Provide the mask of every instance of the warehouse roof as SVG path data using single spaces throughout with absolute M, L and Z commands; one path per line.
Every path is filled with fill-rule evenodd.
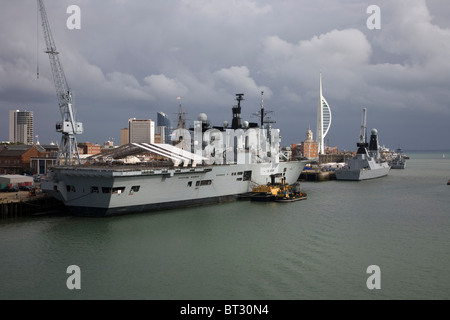
M 29 182 L 33 182 L 33 177 L 29 176 L 19 175 L 0 175 L 0 183 L 18 183 Z

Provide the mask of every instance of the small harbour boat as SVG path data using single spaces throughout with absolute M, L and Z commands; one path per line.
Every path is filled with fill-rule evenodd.
M 391 169 L 405 169 L 406 165 L 406 162 L 403 160 L 397 159 L 395 159 L 388 163 L 390 164 Z
M 251 193 L 245 197 L 251 201 L 264 202 L 272 201 L 279 202 L 293 202 L 307 199 L 307 194 L 301 191 L 299 182 L 293 185 L 289 185 L 285 183 L 285 179 L 281 183 L 276 184 L 272 183 L 265 185 L 261 185 L 253 188 Z
M 276 196 L 274 200 L 276 202 L 293 202 L 307 199 L 307 194 L 305 193 L 299 192 L 301 193 L 292 193 L 288 195 L 284 196 Z
M 389 162 L 391 169 L 405 169 L 406 165 L 406 161 L 405 156 L 400 148 L 398 148 L 396 152 L 396 156 L 390 161 Z

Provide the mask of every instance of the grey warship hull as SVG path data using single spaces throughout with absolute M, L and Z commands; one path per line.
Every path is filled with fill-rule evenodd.
M 389 171 L 390 171 L 390 167 L 386 164 L 387 165 L 379 165 L 378 167 L 367 169 L 354 169 L 356 170 L 346 169 L 336 170 L 335 172 L 337 181 L 338 180 L 359 181 L 379 178 L 388 175 Z
M 88 167 L 55 167 L 50 178 L 42 182 L 42 189 L 64 203 L 73 214 L 85 216 L 107 216 L 167 209 L 179 208 L 191 206 L 217 203 L 236 200 L 240 194 L 248 193 L 255 185 L 267 184 L 273 176 L 286 179 L 286 183 L 291 184 L 296 182 L 307 161 L 284 161 L 276 164 L 270 163 L 239 164 L 204 166 L 193 168 L 142 168 L 138 166 L 130 168 Z

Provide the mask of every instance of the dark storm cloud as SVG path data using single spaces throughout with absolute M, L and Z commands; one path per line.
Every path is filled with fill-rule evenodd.
M 212 0 L 93 1 L 85 0 L 46 0 L 46 5 L 55 40 L 68 81 L 75 93 L 77 114 L 84 123 L 85 133 L 80 139 L 101 143 L 111 137 L 119 137 L 120 128 L 126 126 L 129 117 L 156 118 L 156 111 L 163 111 L 175 118 L 180 95 L 189 119 L 195 120 L 198 113 L 206 112 L 211 122 L 219 124 L 230 118 L 235 93 L 245 92 L 244 115 L 250 121 L 258 121 L 250 116 L 259 108 L 261 90 L 267 108 L 274 111 L 273 115 L 282 131 L 284 143 L 301 142 L 309 125 L 315 130 L 319 71 L 323 74 L 325 96 L 331 106 L 334 121 L 329 133 L 330 143 L 345 148 L 353 148 L 358 134 L 362 107 L 368 107 L 368 125 L 379 128 L 381 142 L 393 148 L 401 144 L 403 148 L 450 148 L 450 142 L 440 137 L 448 136 L 450 65 L 450 32 L 445 15 L 446 2 L 438 0 L 414 0 L 378 1 L 381 11 L 381 30 L 369 30 L 366 26 L 368 1 L 300 1 Z M 41 38 L 39 46 L 40 79 L 36 80 L 37 48 L 36 0 L 21 0 L 4 3 L 0 15 L 0 82 L 1 140 L 7 139 L 7 113 L 9 109 L 26 108 L 35 111 L 36 124 L 41 141 L 59 138 L 53 129 L 59 115 L 47 56 L 43 53 L 45 44 Z M 81 30 L 68 30 L 66 8 L 74 3 L 81 8 Z

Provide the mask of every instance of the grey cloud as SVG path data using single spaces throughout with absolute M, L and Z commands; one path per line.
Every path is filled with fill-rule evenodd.
M 67 6 L 74 4 L 71 0 L 56 1 L 46 0 L 48 14 L 65 73 L 75 94 L 77 114 L 84 121 L 85 133 L 81 139 L 100 143 L 112 136 L 118 137 L 129 116 L 155 118 L 157 110 L 172 115 L 178 110 L 178 95 L 192 120 L 200 112 L 207 112 L 210 120 L 219 124 L 230 118 L 235 93 L 245 92 L 244 115 L 249 121 L 260 104 L 260 90 L 265 92 L 265 106 L 273 110 L 285 144 L 302 141 L 308 125 L 315 129 L 315 114 L 318 97 L 318 77 L 321 70 L 324 78 L 324 94 L 331 106 L 334 122 L 329 135 L 332 144 L 352 149 L 358 135 L 361 108 L 368 107 L 369 124 L 385 130 L 380 132 L 385 144 L 397 148 L 399 136 L 405 148 L 450 148 L 447 139 L 428 141 L 414 128 L 420 123 L 423 130 L 436 137 L 450 135 L 445 119 L 449 117 L 450 51 L 450 25 L 446 19 L 447 2 L 439 0 L 380 1 L 382 30 L 367 30 L 366 25 L 368 2 L 354 0 L 322 1 L 189 0 L 119 1 L 77 0 L 82 12 L 82 30 L 72 31 L 65 27 Z M 0 113 L 6 115 L 8 110 L 25 105 L 36 108 L 35 116 L 41 141 L 60 139 L 53 129 L 58 116 L 55 94 L 47 56 L 42 52 L 44 44 L 40 39 L 40 80 L 36 80 L 36 4 L 30 0 L 5 2 L 0 13 Z M 0 135 L 2 140 L 7 138 L 7 117 L 1 116 Z

